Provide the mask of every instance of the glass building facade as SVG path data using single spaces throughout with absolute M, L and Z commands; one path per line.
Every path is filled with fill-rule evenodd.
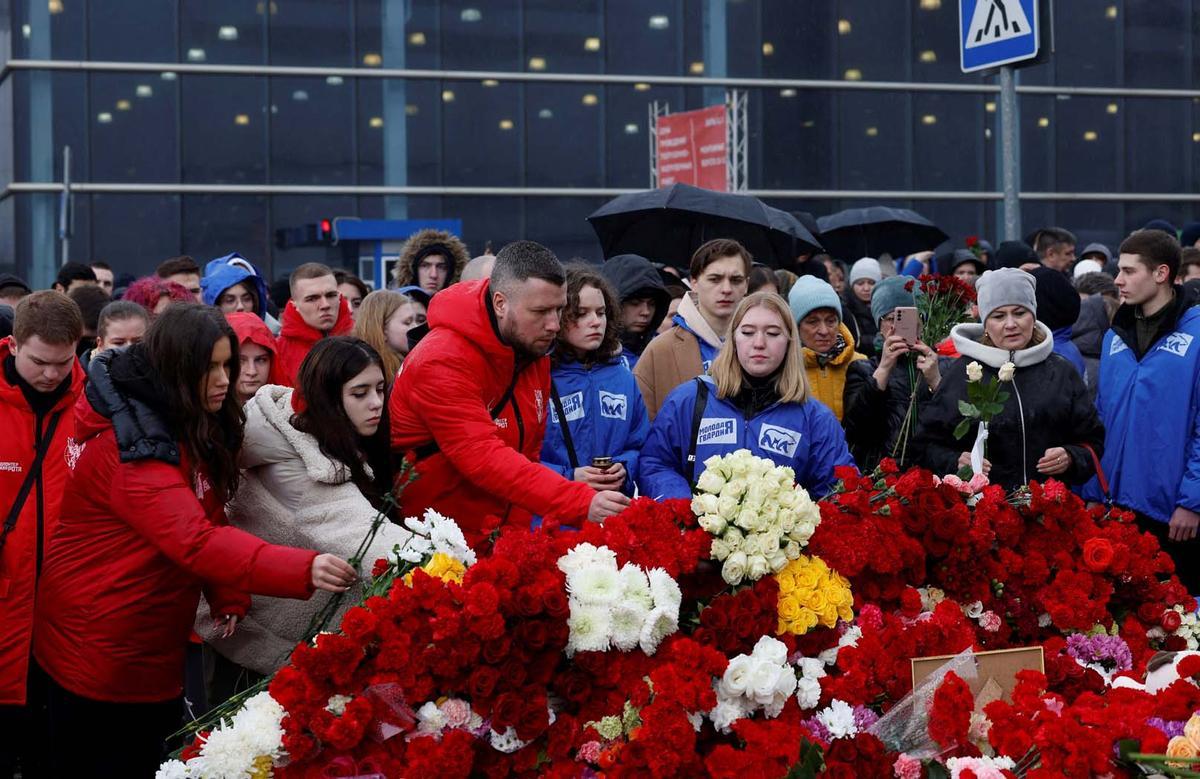
M 876 202 L 915 208 L 958 238 L 971 234 L 1000 238 L 996 78 L 960 74 L 957 49 L 958 4 L 949 0 L 113 0 L 0 0 L 0 51 L 8 65 L 0 89 L 0 270 L 14 270 L 45 286 L 63 255 L 59 239 L 64 147 L 71 147 L 70 179 L 76 184 L 69 257 L 143 274 L 171 255 L 189 254 L 201 261 L 237 250 L 278 276 L 305 261 L 328 257 L 326 246 L 278 247 L 275 231 L 342 215 L 369 218 L 459 218 L 473 254 L 518 238 L 538 239 L 563 256 L 600 257 L 586 216 L 616 193 L 649 186 L 648 106 L 659 100 L 676 112 L 722 102 L 730 79 L 748 93 L 748 189 L 778 207 L 821 214 Z M 1055 0 L 1055 52 L 1047 63 L 1019 71 L 1020 210 L 1025 231 L 1052 223 L 1109 244 L 1154 217 L 1190 222 L 1200 169 L 1200 65 L 1195 49 L 1200 23 L 1198 0 Z

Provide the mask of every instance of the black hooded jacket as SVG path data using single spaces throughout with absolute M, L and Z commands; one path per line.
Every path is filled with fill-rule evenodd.
M 622 254 L 608 259 L 600 268 L 600 273 L 614 286 L 621 304 L 636 297 L 649 297 L 654 300 L 655 308 L 651 322 L 644 333 L 623 332 L 621 336 L 623 347 L 639 356 L 649 342 L 655 335 L 669 308 L 670 297 L 657 270 L 648 260 L 638 255 Z
M 102 351 L 91 360 L 86 394 L 89 402 L 98 413 L 112 420 L 121 463 L 153 458 L 176 466 L 180 462 L 178 446 L 166 422 L 168 411 L 164 401 L 166 394 L 146 355 L 143 344 L 135 344 L 127 349 Z

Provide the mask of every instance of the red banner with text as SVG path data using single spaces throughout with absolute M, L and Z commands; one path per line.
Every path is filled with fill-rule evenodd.
M 728 156 L 727 151 L 727 114 L 725 106 L 721 105 L 693 111 L 659 116 L 657 124 L 657 155 L 660 187 L 667 187 L 677 182 L 717 191 L 727 191 Z

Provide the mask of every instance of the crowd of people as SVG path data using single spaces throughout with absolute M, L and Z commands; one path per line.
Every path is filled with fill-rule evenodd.
M 563 262 L 538 242 L 518 241 L 474 259 L 456 236 L 428 229 L 408 239 L 388 289 L 372 290 L 352 273 L 309 262 L 273 284 L 237 252 L 198 265 L 190 256 L 168 259 L 149 277 L 134 280 L 102 262 L 63 265 L 51 290 L 35 291 L 14 275 L 0 276 L 0 420 L 0 504 L 7 512 L 0 534 L 0 777 L 72 776 L 83 754 L 99 776 L 151 776 L 171 730 L 248 680 L 280 668 L 331 591 L 352 606 L 370 574 L 348 563 L 380 511 L 390 516 L 363 559 L 383 557 L 412 537 L 397 520 L 433 509 L 458 521 L 471 545 L 482 548 L 505 526 L 574 528 L 615 515 L 635 497 L 688 498 L 707 458 L 743 449 L 794 469 L 798 483 L 818 498 L 835 488 L 838 466 L 870 472 L 886 457 L 948 475 L 973 466 L 1009 490 L 1034 480 L 1059 479 L 1090 501 L 1126 507 L 1161 540 L 1192 592 L 1200 592 L 1200 343 L 1200 226 L 1149 225 L 1128 235 L 1116 252 L 1094 243 L 1077 255 L 1072 233 L 1047 227 L 1028 239 L 900 258 L 800 257 L 792 268 L 769 269 L 731 238 L 698 246 L 685 270 L 627 253 L 598 264 Z M 904 326 L 917 301 L 912 280 L 933 272 L 957 277 L 976 290 L 975 321 L 958 323 L 945 343 L 925 344 Z M 979 378 L 1000 377 L 1012 391 L 982 431 L 970 420 L 964 437 L 962 407 Z M 416 477 L 389 503 L 406 462 Z M 987 439 L 984 457 L 972 457 L 970 441 Z

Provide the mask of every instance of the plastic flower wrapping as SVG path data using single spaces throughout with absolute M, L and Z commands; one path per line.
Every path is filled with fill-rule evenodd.
M 432 544 L 385 587 L 346 613 L 335 630 L 297 647 L 264 696 L 220 728 L 203 734 L 158 776 L 343 777 L 383 776 L 718 777 L 1061 777 L 1182 775 L 1200 759 L 1200 651 L 1190 651 L 1196 607 L 1153 537 L 1140 532 L 1127 513 L 1087 508 L 1059 482 L 1033 483 L 1019 500 L 992 485 L 966 491 L 920 470 L 901 472 L 888 460 L 871 476 L 840 470 L 838 490 L 816 505 L 794 487 L 789 474 L 742 453 L 710 461 L 692 502 L 637 499 L 620 515 L 578 529 L 506 527 L 474 551 L 475 560 L 435 559 L 439 519 L 428 515 L 419 525 Z M 1019 671 L 1007 695 L 991 694 L 974 674 L 974 652 L 1040 645 L 1045 669 Z M 747 562 L 741 577 L 727 577 L 712 547 L 736 542 Z M 913 690 L 912 658 L 953 657 Z

